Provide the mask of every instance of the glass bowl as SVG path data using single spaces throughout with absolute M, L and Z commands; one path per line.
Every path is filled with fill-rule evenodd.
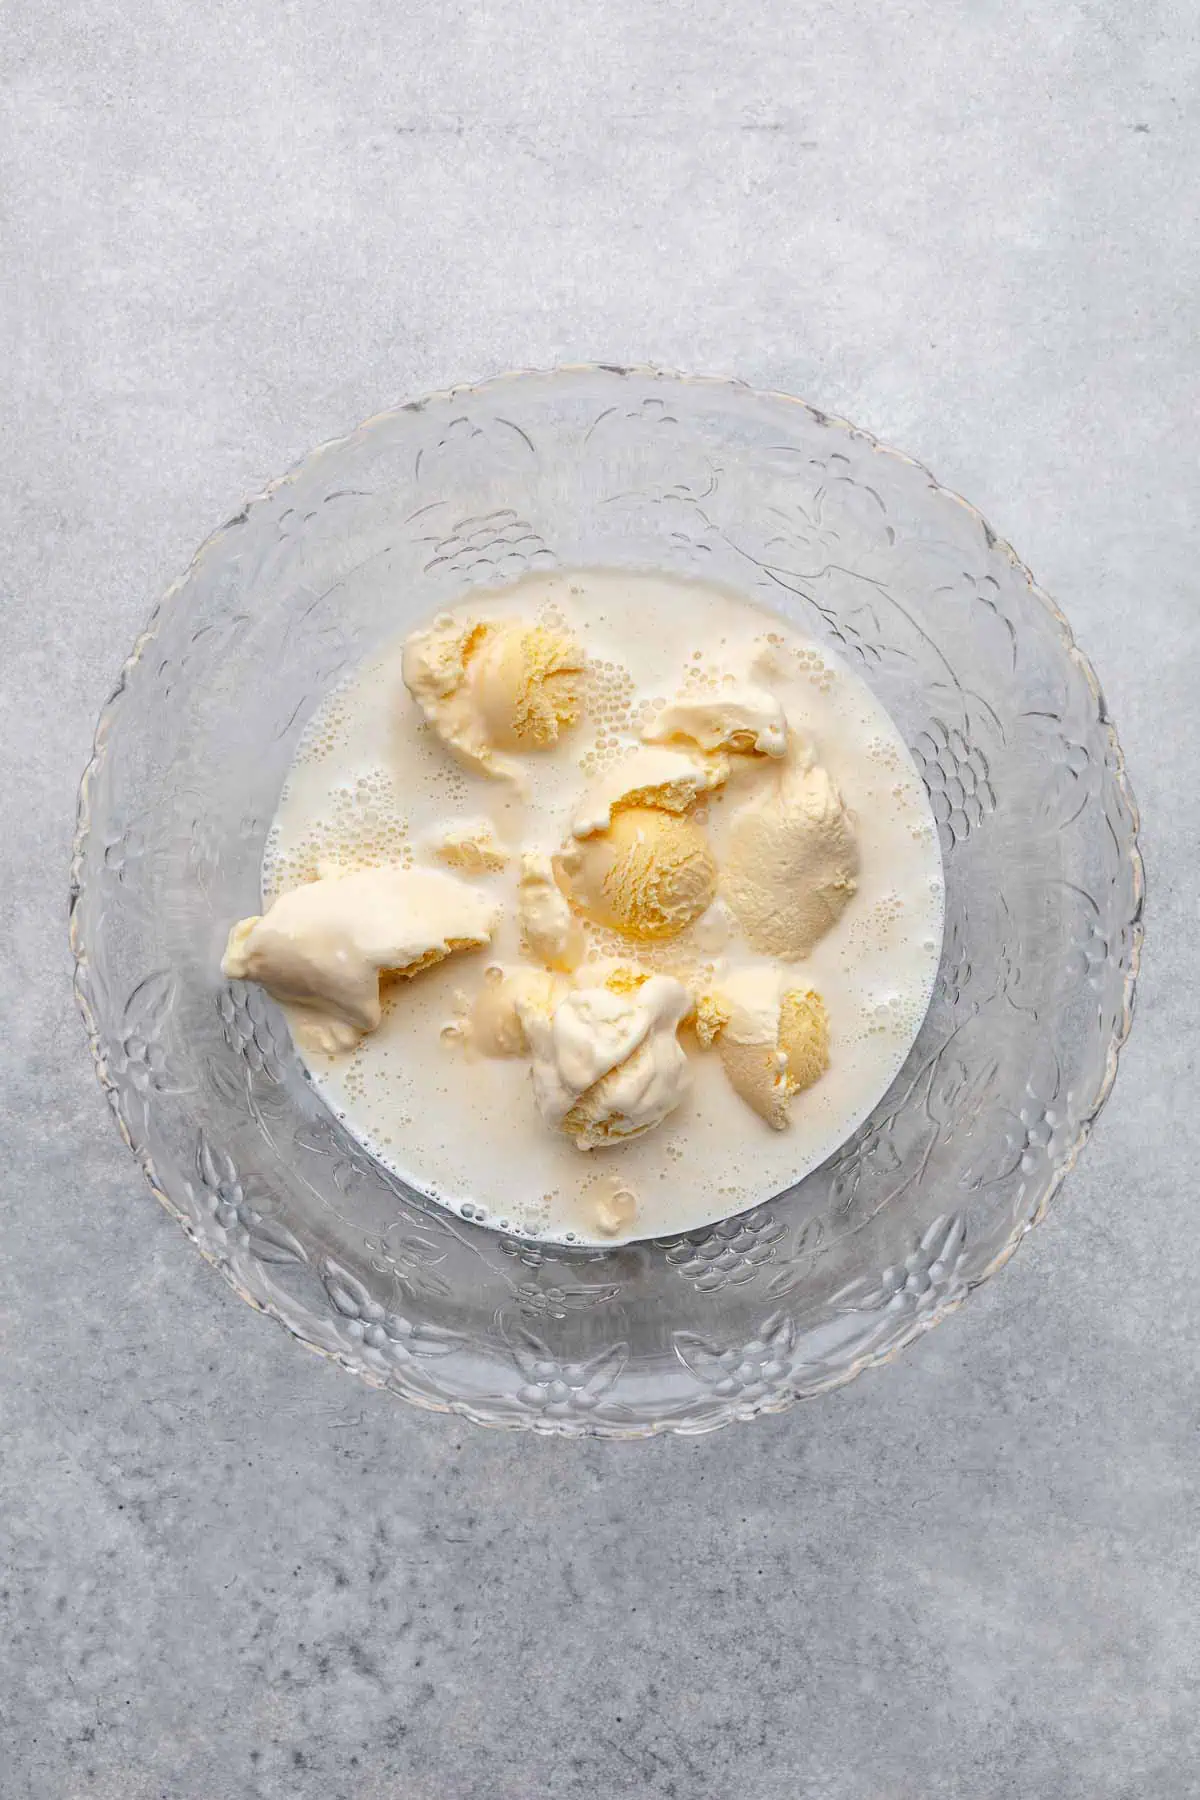
M 1059 611 L 978 514 L 911 460 L 806 405 L 726 381 L 587 366 L 511 376 L 411 403 L 316 451 L 213 535 L 149 621 L 104 712 L 81 791 L 70 913 L 78 995 L 99 1074 L 120 1126 L 159 1198 L 232 1287 L 314 1349 L 418 1404 L 495 1425 L 620 1437 L 708 1430 L 840 1385 L 937 1323 L 1013 1253 L 1072 1167 L 1111 1085 L 1131 1014 L 1143 889 L 1134 805 L 1099 687 Z M 940 831 L 947 879 L 947 935 L 933 1003 L 904 1069 L 869 1119 L 827 1164 L 767 1203 L 701 1232 L 611 1250 L 577 1249 L 500 1236 L 442 1210 L 372 1164 L 306 1082 L 280 1013 L 260 989 L 221 978 L 218 963 L 229 921 L 257 910 L 262 842 L 300 732 L 327 688 L 370 649 L 469 590 L 559 565 L 650 567 L 712 577 L 771 607 L 857 665 L 897 720 L 925 777 Z

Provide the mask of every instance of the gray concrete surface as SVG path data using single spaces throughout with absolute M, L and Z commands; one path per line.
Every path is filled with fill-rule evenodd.
M 692 1800 L 1186 1800 L 1200 1782 L 1200 1612 L 1195 974 L 1199 617 L 1196 584 L 1200 246 L 1195 219 L 1200 31 L 1191 0 L 982 0 L 520 1 L 476 8 L 426 0 L 9 1 L 0 42 L 3 319 L 0 1096 L 4 1363 L 0 1400 L 0 1793 L 4 1800 L 517 1800 L 673 1796 Z M 70 997 L 64 898 L 74 795 L 97 710 L 154 597 L 244 494 L 377 406 L 458 379 L 564 358 L 651 359 L 798 391 L 913 452 L 984 509 L 1067 608 L 1109 691 L 1144 812 L 1151 903 L 1139 1022 L 1108 1112 L 1056 1211 L 1007 1272 L 897 1365 L 820 1404 L 706 1440 L 627 1447 L 525 1441 L 411 1413 L 303 1352 L 224 1288 L 145 1192 L 97 1093 Z

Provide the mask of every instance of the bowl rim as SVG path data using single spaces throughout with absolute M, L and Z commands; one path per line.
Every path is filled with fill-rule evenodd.
M 545 368 L 514 368 L 475 382 L 457 383 L 371 414 L 352 429 L 320 443 L 252 496 L 203 542 L 151 610 L 98 716 L 90 755 L 79 784 L 69 878 L 68 932 L 73 962 L 73 991 L 85 1030 L 96 1076 L 127 1146 L 134 1155 L 153 1194 L 203 1256 L 243 1300 L 272 1319 L 308 1349 L 422 1410 L 464 1417 L 477 1425 L 547 1434 L 637 1440 L 668 1434 L 692 1437 L 765 1414 L 783 1413 L 799 1402 L 847 1385 L 866 1369 L 892 1363 L 909 1345 L 959 1309 L 969 1294 L 1006 1265 L 1030 1231 L 1040 1223 L 1076 1163 L 1109 1096 L 1132 1024 L 1144 938 L 1145 871 L 1140 842 L 1140 813 L 1128 779 L 1126 759 L 1099 680 L 1061 608 L 974 504 L 937 479 L 923 462 L 877 439 L 872 433 L 797 396 L 719 374 L 695 374 L 645 363 L 569 362 Z M 154 641 L 164 617 L 204 561 L 233 529 L 321 458 L 377 425 L 434 404 L 487 395 L 509 384 L 564 376 L 609 376 L 739 391 L 752 398 L 802 409 L 816 424 L 849 433 L 875 451 L 917 470 L 934 490 L 965 510 L 977 522 L 990 548 L 1004 555 L 1054 621 L 1065 652 L 1086 681 L 1110 753 L 1109 770 L 1129 815 L 1130 831 L 1122 852 L 1132 885 L 1129 959 L 1122 990 L 1120 1015 L 1106 1050 L 1103 1072 L 1094 1092 L 1080 1110 L 1076 1134 L 1050 1172 L 1043 1191 L 985 1268 L 962 1288 L 917 1318 L 894 1341 L 808 1386 L 798 1383 L 695 1425 L 669 1419 L 629 1425 L 574 1420 L 565 1432 L 561 1422 L 533 1417 L 496 1418 L 466 1401 L 446 1401 L 409 1391 L 393 1379 L 384 1379 L 310 1339 L 281 1309 L 248 1291 L 214 1249 L 204 1243 L 159 1176 L 148 1147 L 136 1141 L 121 1114 L 117 1084 L 107 1068 L 93 1002 L 90 963 L 80 920 L 94 788 L 107 752 L 108 739 L 130 677 Z

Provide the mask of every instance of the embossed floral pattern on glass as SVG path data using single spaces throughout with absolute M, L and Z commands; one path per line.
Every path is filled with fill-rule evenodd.
M 1069 1170 L 1109 1089 L 1128 1022 L 1140 939 L 1142 884 L 1133 801 L 1099 690 L 1062 617 L 979 516 L 910 461 L 802 404 L 729 384 L 633 370 L 571 369 L 453 391 L 379 417 L 310 457 L 210 539 L 150 622 L 103 717 L 82 790 L 71 899 L 77 992 L 112 1109 L 159 1196 L 239 1293 L 345 1367 L 422 1405 L 531 1430 L 632 1436 L 707 1430 L 836 1386 L 937 1322 L 1011 1253 Z M 312 1093 L 278 1011 L 261 991 L 218 975 L 227 922 L 256 908 L 262 840 L 299 733 L 330 683 L 376 645 L 477 585 L 572 564 L 676 569 L 727 582 L 837 649 L 873 683 L 912 747 L 939 823 L 947 875 L 947 937 L 934 1002 L 905 1068 L 870 1118 L 826 1165 L 793 1188 L 706 1232 L 605 1252 L 507 1239 L 446 1213 L 374 1166 Z

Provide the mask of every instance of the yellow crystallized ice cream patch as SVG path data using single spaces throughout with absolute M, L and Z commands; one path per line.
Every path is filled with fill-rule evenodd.
M 784 1073 L 790 1095 L 809 1089 L 830 1067 L 828 1016 L 822 999 L 815 991 L 788 990 L 781 999 L 778 1042 L 787 1059 Z
M 706 1047 L 711 1046 L 730 1016 L 729 1007 L 716 994 L 703 994 L 695 1001 L 694 1028 L 699 1042 Z
M 474 678 L 480 711 L 491 742 L 502 748 L 547 748 L 557 743 L 560 732 L 576 724 L 580 713 L 584 656 L 573 636 L 565 629 L 539 624 L 527 627 L 514 624 L 498 627 L 481 646 Z
M 622 965 L 606 975 L 604 984 L 612 993 L 625 994 L 636 992 L 648 979 L 647 972 Z

